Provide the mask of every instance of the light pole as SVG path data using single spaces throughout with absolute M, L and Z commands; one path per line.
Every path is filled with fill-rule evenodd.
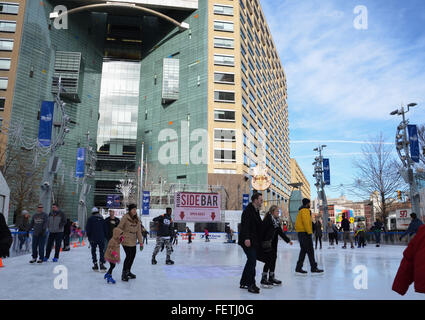
M 399 171 L 401 175 L 405 181 L 405 182 L 409 184 L 409 189 L 410 199 L 412 207 L 412 212 L 414 212 L 419 216 L 421 216 L 420 207 L 420 198 L 413 171 L 413 161 L 410 155 L 409 150 L 409 140 L 407 136 L 407 127 L 410 121 L 405 119 L 405 114 L 413 107 L 417 105 L 416 103 L 411 103 L 407 105 L 407 111 L 405 111 L 403 104 L 400 109 L 395 110 L 390 113 L 390 115 L 402 115 L 402 120 L 397 129 L 396 137 L 395 139 L 396 149 L 404 168 Z
M 327 236 L 327 224 L 329 215 L 328 211 L 328 207 L 326 195 L 324 189 L 325 183 L 323 177 L 323 164 L 322 149 L 327 145 L 322 145 L 317 148 L 313 149 L 313 151 L 317 151 L 319 153 L 319 157 L 315 157 L 315 162 L 313 163 L 314 167 L 314 172 L 313 177 L 315 177 L 316 181 L 315 185 L 317 189 L 318 197 L 322 202 L 323 210 L 323 222 L 324 240 Z

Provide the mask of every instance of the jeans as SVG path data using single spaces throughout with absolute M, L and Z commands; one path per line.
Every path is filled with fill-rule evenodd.
M 33 235 L 32 246 L 32 255 L 33 259 L 37 259 L 38 254 L 39 255 L 39 259 L 42 260 L 44 259 L 44 248 L 46 240 L 46 236 L 45 234 L 43 235 L 37 235 L 39 236 Z
M 256 261 L 257 255 L 256 248 L 252 246 L 248 248 L 244 246 L 242 247 L 247 257 L 247 261 L 244 268 L 242 276 L 240 282 L 241 285 L 255 285 L 255 277 L 256 271 L 255 269 L 256 265 Z
M 133 247 L 123 246 L 126 256 L 124 262 L 123 268 L 123 272 L 126 271 L 130 271 L 136 255 L 136 246 Z
M 99 259 L 100 263 L 104 264 L 105 262 L 104 258 L 105 248 L 105 243 L 103 240 L 99 242 L 94 241 L 90 241 L 92 258 L 93 263 L 97 263 L 97 261 L 96 248 L 99 247 Z
M 57 259 L 59 258 L 60 248 L 61 248 L 61 244 L 63 237 L 63 232 L 60 232 L 56 233 L 50 233 L 48 237 L 45 256 L 48 260 L 53 246 L 53 241 L 55 244 L 55 253 L 54 257 Z
M 353 247 L 353 242 L 352 237 L 350 231 L 344 231 L 343 235 L 344 241 L 344 247 L 346 246 L 347 242 L 347 238 L 348 238 L 352 247 Z
M 375 233 L 376 244 L 380 244 L 381 236 L 381 232 L 376 232 L 375 230 L 374 235 Z
M 315 262 L 313 244 L 312 235 L 308 234 L 305 232 L 300 232 L 297 234 L 301 249 L 296 267 L 296 271 L 302 269 L 304 262 L 304 260 L 307 253 L 309 260 L 311 268 L 312 269 L 316 269 L 317 267 L 317 263 Z

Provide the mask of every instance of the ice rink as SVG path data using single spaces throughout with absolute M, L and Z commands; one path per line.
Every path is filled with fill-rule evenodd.
M 158 265 L 151 265 L 151 256 L 154 246 L 155 240 L 150 239 L 143 252 L 138 252 L 131 272 L 137 274 L 137 279 L 121 282 L 122 263 L 115 268 L 113 277 L 117 281 L 115 285 L 109 284 L 103 279 L 104 273 L 92 271 L 91 253 L 87 246 L 72 249 L 68 252 L 62 252 L 58 263 L 29 264 L 30 255 L 26 255 L 2 260 L 5 267 L 0 268 L 0 299 L 53 299 L 112 300 L 116 299 L 169 300 L 216 300 L 239 300 L 262 299 L 268 300 L 315 299 L 353 299 L 357 300 L 386 299 L 402 300 L 409 299 L 425 300 L 425 295 L 414 292 L 413 284 L 405 296 L 401 296 L 390 289 L 401 260 L 404 246 L 396 246 L 384 245 L 378 248 L 371 244 L 362 249 L 341 249 L 341 245 L 335 249 L 328 249 L 327 243 L 315 253 L 320 267 L 325 269 L 325 274 L 318 276 L 295 276 L 294 270 L 300 247 L 296 241 L 292 247 L 280 240 L 279 245 L 276 277 L 283 281 L 283 285 L 269 289 L 261 289 L 260 294 L 252 294 L 239 287 L 239 281 L 246 259 L 242 249 L 236 244 L 194 242 L 190 245 L 185 241 L 175 246 L 172 258 L 176 264 L 171 266 L 165 265 L 165 250 L 157 255 Z M 353 271 L 357 265 L 365 265 L 367 272 L 367 289 L 356 289 L 354 283 L 357 276 Z M 54 268 L 61 265 L 67 268 L 68 289 L 55 289 L 55 277 L 65 276 L 65 273 L 54 273 Z M 259 285 L 263 263 L 257 262 L 257 285 Z M 307 256 L 304 266 L 305 271 L 310 271 Z M 120 258 L 124 260 L 123 250 Z

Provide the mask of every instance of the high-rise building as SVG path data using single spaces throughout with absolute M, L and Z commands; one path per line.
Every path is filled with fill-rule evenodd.
M 242 209 L 242 193 L 249 193 L 249 170 L 264 160 L 272 179 L 272 185 L 263 195 L 269 202 L 284 203 L 289 197 L 290 170 L 288 112 L 285 74 L 264 15 L 258 0 L 210 0 L 206 1 L 188 0 L 89 1 L 71 0 L 64 2 L 68 11 L 59 17 L 51 13 L 63 8 L 57 0 L 19 1 L 16 36 L 23 38 L 14 42 L 12 55 L 16 54 L 16 71 L 10 70 L 8 92 L 11 87 L 10 77 L 16 77 L 15 86 L 5 104 L 12 121 L 22 121 L 25 136 L 37 139 L 40 107 L 43 101 L 54 101 L 59 76 L 67 91 L 62 96 L 66 103 L 66 112 L 71 118 L 70 130 L 58 154 L 63 164 L 57 175 L 56 181 L 62 181 L 61 205 L 71 217 L 76 217 L 80 190 L 75 175 L 77 149 L 86 146 L 87 136 L 91 138 L 89 144 L 97 150 L 96 178 L 87 181 L 92 188 L 85 205 L 105 207 L 108 194 L 117 194 L 116 186 L 120 179 L 127 177 L 138 183 L 143 145 L 144 154 L 143 187 L 150 190 L 159 183 L 165 192 L 171 192 L 173 184 L 192 186 L 192 190 L 212 190 L 212 186 L 221 185 L 226 195 L 226 209 Z M 3 48 L 11 45 L 0 40 Z M 10 54 L 0 51 L 0 56 Z M 6 24 L 4 28 L 13 28 Z
M 302 183 L 301 190 L 302 196 L 305 198 L 311 199 L 311 194 L 310 185 L 299 165 L 295 159 L 291 159 L 291 183 Z

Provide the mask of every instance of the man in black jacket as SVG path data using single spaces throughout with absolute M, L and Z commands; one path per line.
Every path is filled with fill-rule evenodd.
M 262 221 L 259 212 L 263 201 L 261 193 L 254 193 L 251 198 L 251 202 L 245 209 L 242 214 L 240 231 L 238 243 L 242 248 L 247 256 L 247 260 L 240 282 L 240 288 L 247 289 L 252 293 L 259 293 L 260 289 L 255 284 L 255 271 L 257 256 L 257 251 L 260 245 L 260 239 L 261 225 Z
M 348 238 L 351 244 L 351 248 L 354 249 L 353 241 L 351 236 L 350 229 L 350 223 L 346 217 L 345 218 L 345 214 L 342 215 L 341 229 L 343 230 L 344 234 L 343 233 L 344 244 L 343 249 L 346 249 L 347 239 Z
M 173 232 L 173 222 L 171 217 L 172 209 L 168 207 L 166 209 L 166 213 L 153 219 L 153 221 L 158 223 L 158 230 L 156 244 L 152 257 L 152 264 L 158 264 L 155 258 L 159 251 L 162 246 L 166 246 L 166 264 L 171 266 L 175 262 L 170 259 L 172 248 L 170 239 Z
M 98 208 L 94 207 L 92 210 L 92 216 L 88 220 L 86 226 L 86 231 L 88 239 L 90 243 L 93 263 L 93 270 L 103 272 L 108 269 L 104 266 L 105 261 L 104 257 L 105 249 L 105 239 L 107 236 L 107 230 L 105 222 L 102 216 L 99 212 Z M 97 263 L 96 248 L 99 247 L 99 256 L 100 267 Z

